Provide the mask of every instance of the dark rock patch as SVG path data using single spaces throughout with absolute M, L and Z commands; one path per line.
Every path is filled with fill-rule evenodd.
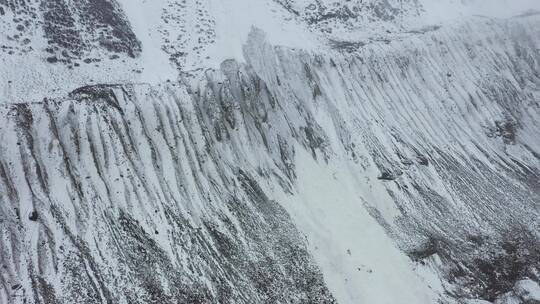
M 380 175 L 377 177 L 379 180 L 390 181 L 396 180 L 398 178 L 403 174 L 403 172 L 399 170 L 393 171 L 386 170 L 382 171 Z
M 52 57 L 48 57 L 46 60 L 47 62 L 52 63 L 56 63 L 58 62 L 58 58 L 54 56 Z
M 13 290 L 17 290 L 21 288 L 23 286 L 20 284 L 14 284 L 16 285 L 12 285 L 11 289 Z
M 357 41 L 350 41 L 338 40 L 330 39 L 329 41 L 332 48 L 346 52 L 350 53 L 354 52 L 358 50 L 366 44 L 365 42 Z
M 429 161 L 427 157 L 423 155 L 419 154 L 416 157 L 417 162 L 421 165 L 426 166 L 430 165 L 429 164 Z
M 29 215 L 29 217 L 28 217 L 30 221 L 37 221 L 39 217 L 38 212 L 34 210 L 35 211 L 32 211 Z

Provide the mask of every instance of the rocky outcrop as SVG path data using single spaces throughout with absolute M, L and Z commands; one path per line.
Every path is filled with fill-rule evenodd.
M 68 65 L 80 64 L 84 60 L 93 60 L 97 58 L 88 58 L 97 55 L 94 49 L 99 48 L 112 53 L 122 53 L 132 57 L 138 56 L 141 51 L 141 46 L 123 12 L 116 0 L 96 0 L 80 1 L 75 5 L 65 0 L 35 1 L 2 0 L 0 4 L 0 8 L 4 15 L 9 15 L 12 19 L 3 18 L 0 23 L 4 29 L 3 36 L 0 41 L 9 43 L 1 50 L 11 55 L 35 51 L 43 52 L 32 48 L 32 41 L 41 40 L 40 34 L 44 36 L 47 46 L 45 50 L 49 62 L 62 62 Z

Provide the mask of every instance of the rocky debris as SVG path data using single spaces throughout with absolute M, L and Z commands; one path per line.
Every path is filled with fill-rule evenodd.
M 433 238 L 429 238 L 427 241 L 417 248 L 410 250 L 407 254 L 413 261 L 418 262 L 424 263 L 424 260 L 429 258 L 435 255 L 440 252 L 440 240 Z
M 135 57 L 140 54 L 142 47 L 140 42 L 135 35 L 119 4 L 114 0 L 86 0 L 73 3 L 62 0 L 50 0 L 28 1 L 6 0 L 4 5 L 15 17 L 14 29 L 15 33 L 10 40 L 18 44 L 10 46 L 22 52 L 39 51 L 34 49 L 29 45 L 32 37 L 43 32 L 47 42 L 45 53 L 56 55 L 45 58 L 50 64 L 59 62 L 72 66 L 72 64 L 83 59 L 87 54 L 95 53 L 99 49 L 103 52 L 108 52 Z M 4 8 L 0 2 L 0 13 L 5 13 Z
M 34 210 L 35 211 L 33 211 L 29 214 L 28 219 L 31 221 L 37 221 L 39 217 L 39 216 L 38 212 Z
M 20 284 L 14 284 L 16 285 L 12 285 L 11 289 L 14 290 L 18 290 L 23 286 Z
M 522 304 L 540 304 L 540 288 L 539 283 L 535 282 L 528 278 L 524 278 L 523 280 L 517 282 L 514 287 L 513 290 L 504 294 L 498 298 L 492 303 L 497 304 L 515 304 L 513 303 Z
M 401 160 L 401 164 L 405 166 L 407 168 L 408 168 L 413 165 L 414 165 L 414 162 L 413 161 L 409 159 L 404 158 Z
M 386 171 L 382 171 L 380 175 L 376 178 L 380 179 L 378 180 L 391 181 L 395 180 L 400 177 L 403 173 L 401 170 L 393 170 L 395 171 L 388 170 L 384 170 Z
M 496 303 L 506 303 L 512 299 L 518 299 L 517 303 L 525 303 L 523 295 L 533 293 L 540 279 L 537 272 L 540 267 L 540 241 L 529 232 L 517 230 L 509 233 L 517 236 L 508 236 L 505 241 L 494 243 L 492 239 L 482 237 L 481 241 L 472 243 L 473 254 L 463 254 L 471 249 L 466 249 L 468 245 L 460 245 L 456 248 L 447 243 L 443 246 L 439 244 L 437 252 L 444 263 L 450 267 L 446 270 L 449 281 L 459 288 L 455 292 L 456 298 L 466 295 Z
M 46 61 L 50 63 L 54 63 L 58 62 L 58 58 L 55 56 L 51 56 L 53 57 L 48 57 L 47 56 Z
M 125 301 L 132 303 L 286 303 L 297 300 L 306 303 L 336 303 L 326 285 L 321 272 L 307 248 L 305 240 L 281 205 L 270 199 L 259 184 L 259 173 L 252 167 L 239 169 L 232 173 L 227 169 L 210 172 L 198 166 L 211 162 L 220 162 L 225 153 L 217 147 L 216 138 L 201 131 L 218 120 L 233 134 L 238 134 L 239 117 L 251 117 L 241 122 L 250 124 L 248 138 L 271 151 L 276 151 L 275 161 L 295 179 L 291 147 L 264 125 L 272 116 L 287 114 L 270 110 L 274 101 L 262 80 L 235 64 L 227 70 L 230 80 L 211 87 L 219 94 L 200 94 L 182 95 L 185 88 L 174 90 L 173 99 L 162 96 L 152 100 L 153 87 L 122 85 L 91 85 L 76 89 L 66 98 L 10 107 L 10 119 L 17 118 L 16 132 L 39 133 L 55 143 L 51 153 L 63 153 L 50 178 L 67 182 L 68 198 L 61 205 L 51 204 L 43 208 L 54 221 L 40 221 L 39 230 L 44 227 L 62 239 L 62 249 L 56 251 L 52 237 L 40 243 L 39 263 L 54 263 L 47 258 L 52 255 L 59 266 L 55 273 L 45 277 L 32 272 L 28 276 L 34 285 L 21 288 L 31 296 L 50 299 L 48 303 L 93 303 L 98 297 L 109 303 Z M 171 173 L 178 179 L 188 180 L 183 168 L 198 168 L 192 178 L 195 188 L 186 193 L 181 184 L 162 192 L 168 182 L 161 178 Z M 320 128 L 313 123 L 311 133 L 305 134 L 296 126 L 299 141 L 308 149 L 320 149 Z M 208 207 L 200 221 L 194 221 L 190 210 L 183 209 L 194 202 L 192 194 L 197 192 L 201 189 L 201 197 L 197 203 Z M 75 210 L 93 215 L 77 215 L 77 226 L 72 226 L 63 204 L 75 204 Z M 49 184 L 31 184 L 37 199 L 44 193 L 53 197 L 62 193 L 47 189 Z M 79 229 L 88 229 L 102 238 L 97 249 L 90 249 L 96 242 L 77 233 Z M 87 194 L 100 179 L 108 190 L 86 201 Z M 0 175 L 0 186 L 19 187 L 12 182 L 12 171 Z M 43 160 L 39 154 L 25 158 L 24 162 L 36 164 Z M 33 140 L 21 141 L 22 153 L 26 153 Z M 61 292 L 52 286 L 57 276 L 62 277 Z M 225 146 L 232 146 L 233 138 L 222 137 Z M 50 129 L 39 128 L 36 124 L 44 121 Z M 127 197 L 119 195 L 120 191 L 131 192 Z M 4 158 L 0 158 L 0 169 L 5 167 Z M 189 140 L 192 150 L 183 150 Z M 146 214 L 146 220 L 142 220 L 138 210 Z M 223 116 L 213 114 L 221 107 Z M 291 139 L 290 132 L 278 133 Z M 91 217 L 96 217 L 97 221 L 87 224 Z M 34 171 L 21 172 L 32 177 Z M 236 97 L 226 96 L 225 91 L 231 92 Z M 160 153 L 171 151 L 167 157 Z M 0 208 L 0 219 L 5 216 Z M 108 206 L 118 206 L 118 211 Z M 119 207 L 125 204 L 132 208 Z
M 200 63 L 201 56 L 203 52 L 210 44 L 214 43 L 216 38 L 215 21 L 209 11 L 208 4 L 204 1 L 195 1 L 189 4 L 195 7 L 188 8 L 186 1 L 181 1 L 167 0 L 167 9 L 164 9 L 161 17 L 163 24 L 159 26 L 159 31 L 164 42 L 162 49 L 168 54 L 170 59 L 176 66 L 179 70 L 186 70 L 200 67 L 187 66 L 186 58 L 189 53 L 195 55 L 200 60 L 196 63 Z M 193 29 L 188 22 L 191 17 L 195 17 L 196 25 Z M 193 15 L 188 16 L 191 11 Z
M 507 119 L 494 121 L 493 126 L 487 127 L 487 136 L 490 138 L 502 138 L 503 142 L 508 145 L 516 144 L 515 143 L 518 124 L 515 120 L 508 118 Z
M 418 154 L 416 157 L 416 159 L 418 163 L 419 164 L 424 166 L 428 166 L 429 165 L 429 161 L 427 157 L 421 154 Z
M 365 45 L 365 43 L 360 41 L 347 41 L 331 39 L 329 41 L 331 46 L 335 49 L 346 52 L 351 53 L 358 51 L 361 47 Z
M 121 86 L 117 85 L 111 85 L 99 84 L 97 85 L 90 85 L 78 88 L 73 91 L 69 93 L 69 97 L 79 101 L 101 102 L 105 102 L 116 109 L 123 114 L 123 111 L 120 106 L 114 90 L 117 89 L 122 91 Z
M 331 34 L 336 30 L 344 29 L 350 31 L 354 30 L 363 25 L 378 22 L 392 22 L 403 16 L 410 15 L 417 15 L 421 9 L 420 3 L 415 0 L 357 0 L 328 2 L 316 0 L 312 1 L 282 0 L 273 0 L 294 16 L 297 16 L 313 28 L 318 30 L 323 33 Z M 344 49 L 348 51 L 353 49 L 354 45 L 348 45 L 351 47 Z
M 513 121 L 509 120 L 505 120 L 507 121 L 496 121 L 495 124 L 497 129 L 496 130 L 496 136 L 498 136 L 502 137 L 505 143 L 508 144 L 515 144 L 517 123 Z

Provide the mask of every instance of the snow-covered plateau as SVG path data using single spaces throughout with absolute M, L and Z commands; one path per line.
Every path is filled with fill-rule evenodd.
M 191 303 L 489 304 L 540 304 L 540 10 L 538 1 L 417 0 L 0 0 L 0 304 Z

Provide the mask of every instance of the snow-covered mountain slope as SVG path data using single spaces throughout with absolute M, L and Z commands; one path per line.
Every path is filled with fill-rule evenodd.
M 337 47 L 355 48 L 376 41 L 391 41 L 436 28 L 446 22 L 453 22 L 458 18 L 468 19 L 472 14 L 510 17 L 529 8 L 540 9 L 540 4 L 532 0 L 513 0 L 511 5 L 504 0 L 485 1 L 477 0 L 364 0 L 360 1 L 300 0 L 230 0 L 226 2 L 214 0 L 86 0 L 77 2 L 65 0 L 1 0 L 0 5 L 0 50 L 1 54 L 0 77 L 0 101 L 9 103 L 40 99 L 44 96 L 64 97 L 68 92 L 84 85 L 106 83 L 147 83 L 156 84 L 171 80 L 178 80 L 179 74 L 198 74 L 206 68 L 218 68 L 222 61 L 233 58 L 244 63 L 242 48 L 252 27 L 262 29 L 272 44 L 326 53 Z
M 540 299 L 540 15 L 533 11 L 511 18 L 470 17 L 436 24 L 427 21 L 434 8 L 418 1 L 229 1 L 104 1 L 0 1 L 0 24 L 5 27 L 25 26 L 26 52 L 20 47 L 24 34 L 0 41 L 17 52 L 2 55 L 2 101 L 0 115 L 0 303 L 537 303 Z M 449 1 L 445 6 L 461 14 L 473 4 Z M 60 43 L 76 32 L 78 47 Z M 46 60 L 51 56 L 58 58 L 68 49 L 69 60 Z M 55 28 L 56 41 L 46 34 L 46 27 Z

